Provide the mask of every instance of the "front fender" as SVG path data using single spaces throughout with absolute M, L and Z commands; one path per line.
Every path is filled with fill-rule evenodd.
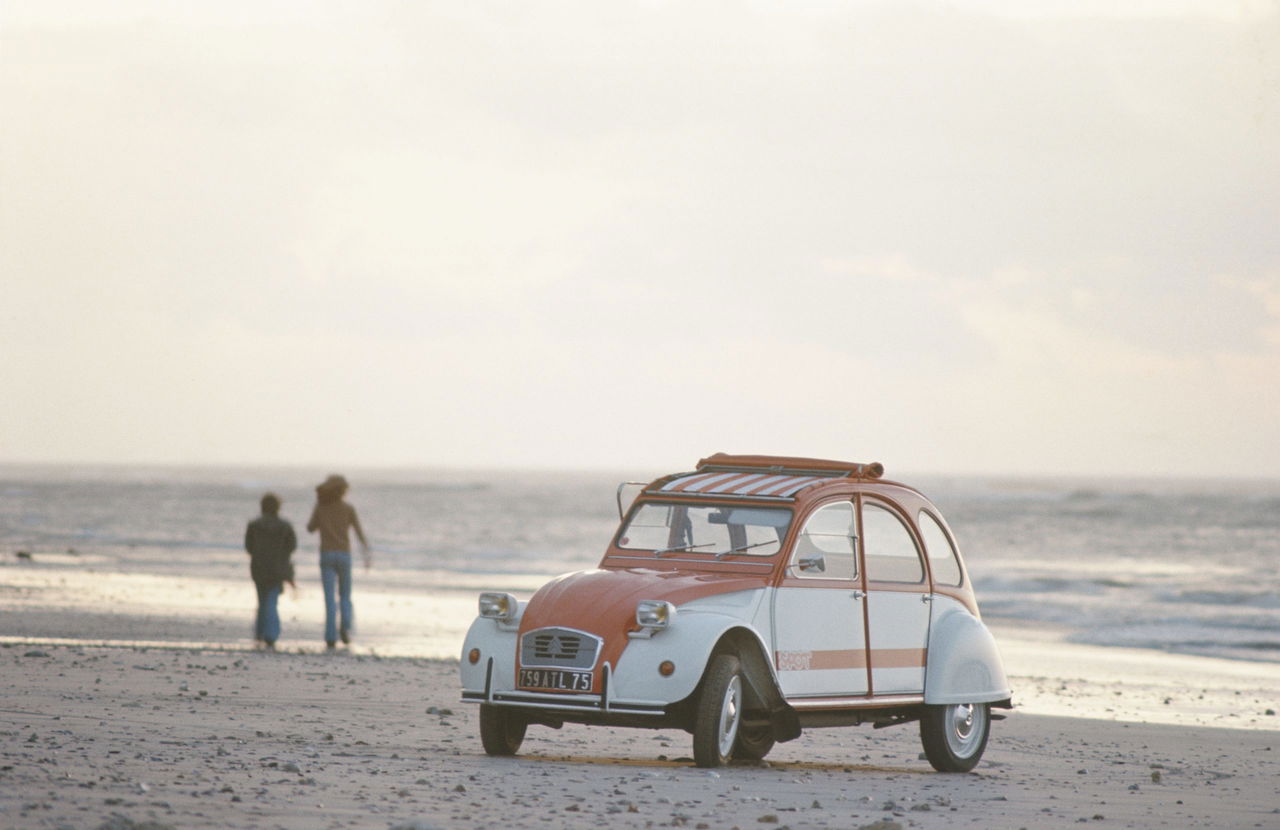
M 641 638 L 631 639 L 619 659 L 613 674 L 612 697 L 622 700 L 670 704 L 684 699 L 694 692 L 717 644 L 728 631 L 738 629 L 746 633 L 766 656 L 768 651 L 760 634 L 741 618 L 714 612 L 682 609 L 671 626 L 647 639 Z M 663 661 L 669 661 L 676 667 L 672 675 L 664 677 L 658 670 Z
M 472 623 L 464 640 L 459 662 L 461 683 L 464 692 L 484 692 L 486 688 L 486 677 L 489 661 L 493 661 L 493 677 L 495 682 L 501 684 L 502 688 L 509 688 L 515 675 L 515 662 L 519 623 L 501 623 L 496 620 L 478 616 Z M 473 664 L 469 661 L 469 653 L 474 649 L 479 651 L 479 660 Z
M 929 647 L 925 683 L 925 704 L 988 703 L 1008 700 L 1012 696 L 994 637 L 981 621 L 957 603 L 939 608 L 930 625 Z

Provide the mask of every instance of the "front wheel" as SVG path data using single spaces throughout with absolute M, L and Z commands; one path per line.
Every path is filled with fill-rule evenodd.
M 720 654 L 713 657 L 708 667 L 695 714 L 693 737 L 694 761 L 698 767 L 716 767 L 725 765 L 732 757 L 742 720 L 743 686 L 740 663 L 736 655 Z
M 921 739 L 926 756 L 935 770 L 942 772 L 968 772 L 977 765 L 985 749 L 988 740 L 990 724 L 989 704 L 968 704 L 928 705 L 920 722 Z
M 511 756 L 517 753 L 525 736 L 527 723 L 514 712 L 507 708 L 485 704 L 480 704 L 480 734 L 483 747 L 487 754 L 493 756 Z

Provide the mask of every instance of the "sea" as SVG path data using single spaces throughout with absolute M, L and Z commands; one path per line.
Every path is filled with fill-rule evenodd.
M 945 515 L 959 542 L 985 619 L 994 626 L 1052 628 L 1073 643 L 1280 663 L 1280 480 L 1061 478 L 921 475 L 901 478 L 929 496 Z M 374 550 L 374 569 L 357 573 L 357 604 L 398 596 L 399 605 L 377 616 L 367 643 L 387 642 L 402 654 L 456 655 L 480 590 L 506 590 L 525 598 L 554 575 L 596 566 L 618 522 L 619 485 L 672 471 L 347 470 L 350 494 Z M 39 639 L 41 632 L 20 621 L 23 610 L 39 607 L 30 592 L 32 568 L 65 581 L 74 574 L 125 574 L 157 584 L 196 580 L 225 585 L 228 595 L 243 599 L 250 590 L 242 534 L 264 491 L 275 491 L 284 501 L 282 512 L 299 530 L 299 576 L 314 585 L 315 539 L 304 531 L 317 484 L 330 470 L 222 468 L 9 466 L 0 468 L 0 634 Z M 102 613 L 132 613 L 126 596 L 114 598 Z M 173 636 L 159 623 L 147 639 L 162 642 Z M 622 489 L 625 504 L 635 487 Z

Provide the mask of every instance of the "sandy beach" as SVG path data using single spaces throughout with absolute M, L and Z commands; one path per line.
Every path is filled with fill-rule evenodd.
M 1176 726 L 1015 712 L 997 725 L 986 758 L 973 775 L 941 775 L 929 771 L 913 728 L 816 730 L 777 748 L 765 764 L 706 771 L 691 766 L 687 736 L 678 732 L 575 727 L 532 730 L 520 758 L 491 760 L 479 750 L 475 708 L 456 703 L 455 668 L 449 661 L 177 649 L 6 645 L 0 652 L 4 678 L 0 708 L 0 824 L 7 827 L 491 827 L 495 826 L 610 827 L 1043 827 L 1083 823 L 1103 827 L 1280 827 L 1280 732 L 1264 730 Z
M 996 725 L 984 760 L 972 775 L 937 775 L 922 758 L 915 726 L 814 730 L 774 749 L 765 763 L 707 771 L 692 766 L 689 737 L 682 732 L 579 727 L 532 728 L 518 759 L 492 759 L 480 751 L 476 708 L 460 703 L 453 659 L 384 655 L 358 643 L 350 652 L 320 654 L 316 643 L 285 639 L 281 653 L 255 653 L 228 619 L 205 630 L 215 647 L 199 643 L 199 617 L 172 607 L 164 616 L 118 601 L 114 612 L 50 600 L 61 595 L 58 571 L 46 571 L 48 591 L 37 591 L 35 571 L 5 568 L 5 583 L 27 586 L 4 597 L 0 664 L 0 826 L 8 828 L 424 828 L 559 827 L 1020 828 L 1065 826 L 1280 828 L 1280 666 L 1071 645 L 1049 630 L 997 631 L 1015 690 L 1016 709 Z M 370 609 L 393 602 L 368 583 L 359 601 Z M 460 599 L 443 598 L 439 607 L 453 611 Z M 419 597 L 414 609 L 434 607 L 430 597 Z M 92 639 L 59 636 L 91 630 Z

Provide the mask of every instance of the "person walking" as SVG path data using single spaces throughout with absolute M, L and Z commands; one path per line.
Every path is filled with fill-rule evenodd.
M 317 501 L 307 526 L 309 532 L 319 532 L 320 565 L 326 612 L 325 633 L 326 648 L 332 652 L 339 637 L 344 644 L 350 644 L 350 634 L 354 629 L 354 611 L 351 598 L 352 588 L 352 563 L 349 533 L 353 528 L 360 542 L 366 570 L 371 567 L 371 552 L 354 507 L 343 499 L 350 485 L 342 475 L 333 474 L 316 487 Z
M 258 603 L 254 630 L 257 647 L 273 650 L 281 632 L 277 603 L 284 583 L 294 584 L 294 572 L 290 557 L 298 544 L 292 524 L 278 515 L 282 500 L 273 493 L 268 492 L 262 496 L 260 503 L 261 515 L 249 522 L 246 528 L 244 546 L 250 558 L 250 572 L 257 591 Z

